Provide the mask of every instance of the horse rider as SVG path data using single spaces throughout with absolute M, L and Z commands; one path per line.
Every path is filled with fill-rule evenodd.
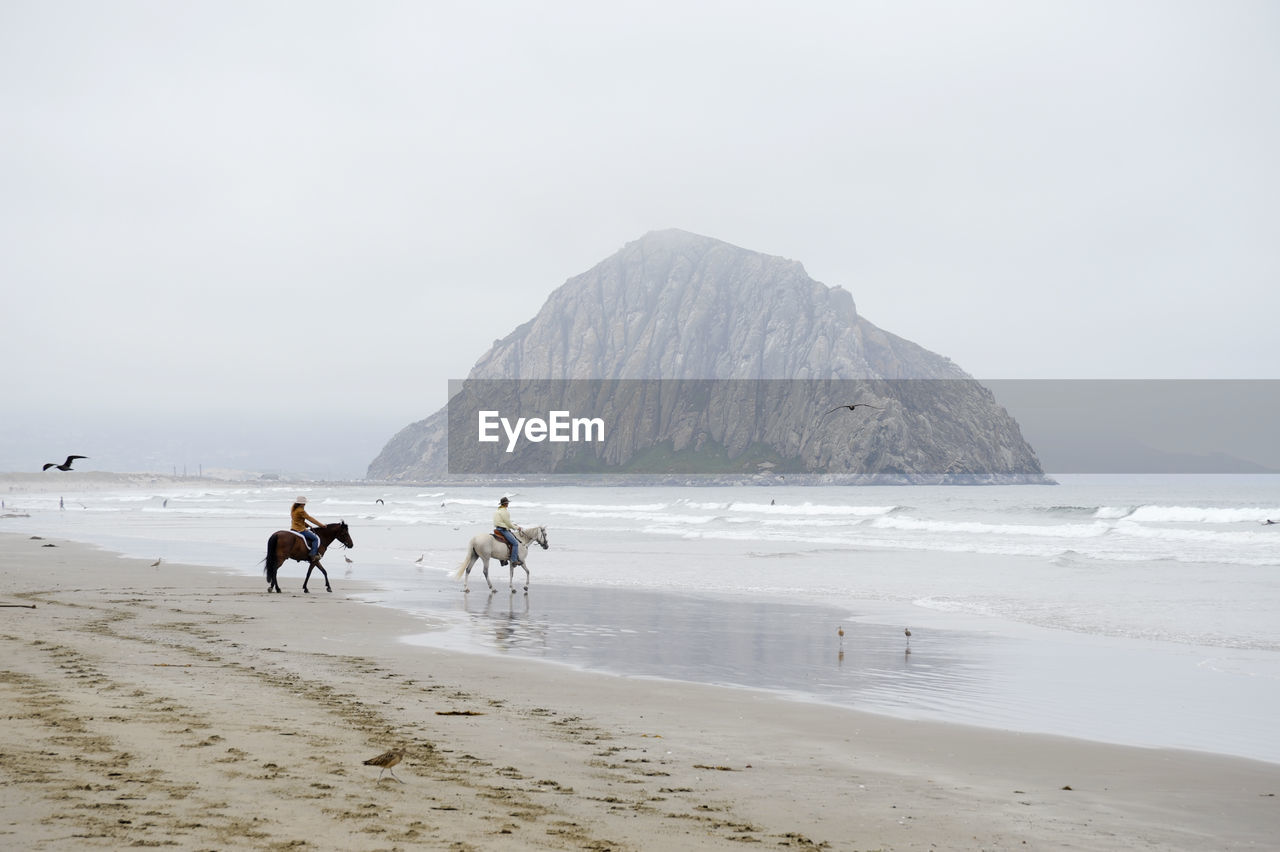
M 298 496 L 291 508 L 291 530 L 301 534 L 309 547 L 309 560 L 313 561 L 317 559 L 320 542 L 319 536 L 308 527 L 308 521 L 316 527 L 323 527 L 322 523 L 308 513 L 304 507 L 308 499 L 304 496 Z
M 521 529 L 512 522 L 508 511 L 509 497 L 503 496 L 499 502 L 499 507 L 493 517 L 494 528 L 504 539 L 510 547 L 510 562 L 514 565 L 521 564 L 518 551 L 519 543 L 514 531 Z

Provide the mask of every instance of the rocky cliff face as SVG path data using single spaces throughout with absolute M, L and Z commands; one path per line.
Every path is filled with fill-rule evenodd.
M 609 401 L 620 432 L 586 460 L 580 448 L 544 447 L 555 470 L 657 472 L 690 454 L 719 455 L 722 472 L 788 471 L 792 472 L 926 474 L 950 473 L 1041 474 L 1039 463 L 1014 422 L 986 390 L 948 359 L 882 330 L 858 315 L 850 292 L 813 281 L 798 262 L 752 252 L 707 237 L 671 230 L 650 233 L 554 291 L 536 316 L 493 345 L 469 373 L 468 381 L 528 379 L 572 380 L 573 388 L 591 388 L 590 380 L 638 383 L 640 400 Z M 368 478 L 403 480 L 427 479 L 448 472 L 448 409 L 402 429 L 369 467 Z M 666 395 L 665 410 L 642 380 L 712 380 L 709 393 L 732 397 L 691 408 Z M 883 410 L 868 409 L 821 417 L 829 406 L 863 400 Z

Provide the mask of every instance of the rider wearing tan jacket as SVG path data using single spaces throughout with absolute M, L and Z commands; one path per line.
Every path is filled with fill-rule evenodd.
M 318 550 L 320 542 L 319 536 L 308 527 L 308 522 L 317 527 L 322 527 L 322 523 L 308 513 L 304 507 L 308 499 L 304 496 L 299 496 L 291 508 L 290 514 L 291 518 L 291 530 L 302 534 L 310 549 L 309 558 L 314 560 L 318 555 Z
M 510 560 L 513 565 L 520 563 L 518 550 L 519 544 L 514 532 L 520 528 L 511 521 L 508 508 L 509 498 L 505 496 L 500 499 L 498 508 L 493 517 L 494 528 L 503 536 L 510 548 Z

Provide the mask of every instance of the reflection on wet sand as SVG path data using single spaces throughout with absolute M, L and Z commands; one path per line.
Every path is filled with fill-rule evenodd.
M 549 587 L 536 596 L 438 596 L 431 603 L 466 615 L 450 629 L 422 638 L 431 644 L 528 656 L 631 676 L 654 677 L 783 691 L 828 703 L 916 714 L 970 701 L 994 688 L 984 638 L 967 634 L 922 636 L 904 652 L 902 627 L 848 621 L 848 613 L 831 608 L 757 601 L 591 588 Z
M 517 603 L 516 596 L 507 596 L 505 605 L 494 605 L 499 596 L 490 594 L 481 605 L 478 598 L 463 595 L 462 608 L 471 618 L 472 624 L 478 627 L 481 633 L 486 629 L 492 630 L 494 648 L 500 651 L 527 650 L 540 647 L 545 648 L 546 626 L 530 620 L 530 596 L 526 593 L 521 599 L 522 603 Z

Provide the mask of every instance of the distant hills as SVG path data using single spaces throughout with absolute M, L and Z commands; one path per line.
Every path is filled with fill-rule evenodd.
M 450 406 L 397 432 L 368 467 L 368 478 L 416 482 L 452 473 L 501 472 L 770 475 L 911 477 L 957 474 L 1043 481 L 1040 462 L 1013 419 L 986 388 L 947 358 L 879 328 L 858 314 L 850 292 L 813 281 L 800 263 L 679 230 L 651 232 L 553 291 L 538 314 L 492 345 L 452 396 Z M 589 402 L 610 424 L 608 440 L 594 445 L 539 444 L 521 461 L 495 447 L 473 445 L 474 420 L 460 419 L 496 388 L 504 401 L 529 407 L 532 380 L 552 380 L 544 406 Z M 830 407 L 854 402 L 876 405 L 823 417 Z

